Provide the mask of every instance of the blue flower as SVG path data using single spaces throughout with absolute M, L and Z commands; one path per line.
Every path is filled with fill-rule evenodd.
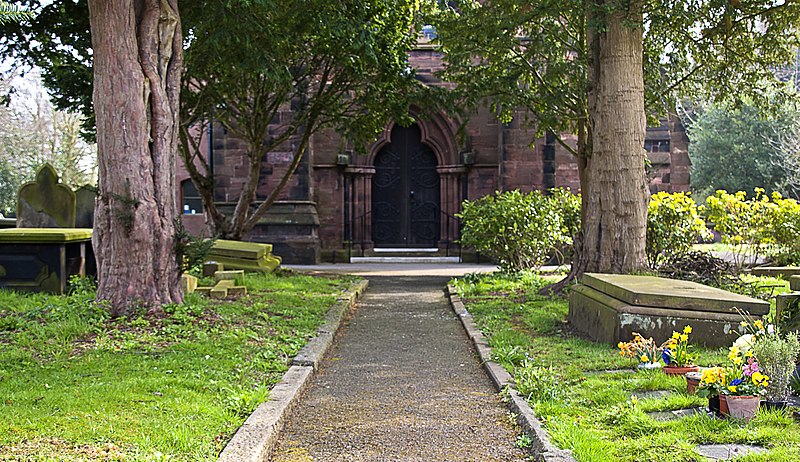
M 661 356 L 665 364 L 669 364 L 671 361 L 672 356 L 670 350 L 665 348 L 662 352 Z
M 737 386 L 743 383 L 744 381 L 743 379 L 739 378 L 732 380 L 729 385 L 733 386 Z

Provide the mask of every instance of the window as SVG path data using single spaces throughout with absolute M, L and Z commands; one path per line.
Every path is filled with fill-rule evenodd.
M 192 214 L 203 213 L 202 201 L 198 191 L 190 179 L 182 181 L 181 185 L 183 209 L 183 214 Z

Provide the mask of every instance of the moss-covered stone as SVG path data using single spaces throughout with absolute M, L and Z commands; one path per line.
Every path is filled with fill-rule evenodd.
M 218 239 L 215 241 L 208 258 L 215 261 L 217 256 L 224 257 L 257 260 L 264 257 L 272 251 L 272 246 L 268 244 Z
M 15 228 L 11 229 L 0 229 L 0 243 L 29 243 L 33 244 L 40 243 L 45 244 L 78 242 L 91 240 L 92 234 L 92 229 L 74 228 Z
M 59 183 L 59 177 L 54 167 L 46 162 L 38 171 L 34 182 L 24 184 L 18 192 L 17 213 L 17 226 L 23 228 L 74 228 L 76 224 L 76 195 L 68 186 Z

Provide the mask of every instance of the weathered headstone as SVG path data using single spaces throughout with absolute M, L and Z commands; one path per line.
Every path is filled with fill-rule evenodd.
M 80 186 L 75 192 L 76 200 L 75 217 L 77 228 L 93 228 L 93 220 L 95 204 L 95 200 L 97 196 L 95 189 L 88 185 Z
M 34 182 L 27 183 L 21 187 L 18 194 L 17 209 L 17 228 L 75 228 L 76 195 L 68 186 L 59 183 L 58 174 L 52 165 L 46 163 L 38 171 Z
M 700 284 L 651 276 L 636 276 L 587 273 L 570 293 L 569 322 L 577 329 L 596 341 L 614 344 L 632 339 L 635 331 L 647 337 L 664 340 L 670 337 L 673 331 L 679 331 L 686 325 L 691 325 L 693 329 L 692 342 L 714 347 L 729 345 L 742 332 L 739 324 L 742 318 L 737 309 L 756 317 L 769 313 L 769 303 Z

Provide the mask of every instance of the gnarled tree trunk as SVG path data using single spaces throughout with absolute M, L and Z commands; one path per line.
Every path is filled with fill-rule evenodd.
M 648 192 L 645 171 L 644 139 L 646 122 L 644 110 L 643 56 L 641 1 L 627 3 L 628 11 L 621 11 L 601 4 L 602 0 L 591 3 L 588 36 L 590 85 L 589 94 L 589 108 L 592 137 L 592 149 L 586 170 L 584 189 L 586 211 L 584 212 L 582 257 L 586 272 L 629 273 L 646 269 L 645 245 Z M 620 3 L 614 8 L 623 8 Z
M 175 199 L 174 165 L 178 139 L 178 107 L 182 60 L 182 40 L 177 0 L 89 0 L 89 7 L 94 63 L 94 105 L 96 113 L 99 173 L 99 197 L 96 203 L 93 242 L 97 259 L 99 281 L 97 299 L 110 301 L 112 316 L 128 314 L 132 308 L 143 305 L 156 311 L 162 304 L 182 301 L 179 270 L 174 249 L 174 220 L 178 213 Z

